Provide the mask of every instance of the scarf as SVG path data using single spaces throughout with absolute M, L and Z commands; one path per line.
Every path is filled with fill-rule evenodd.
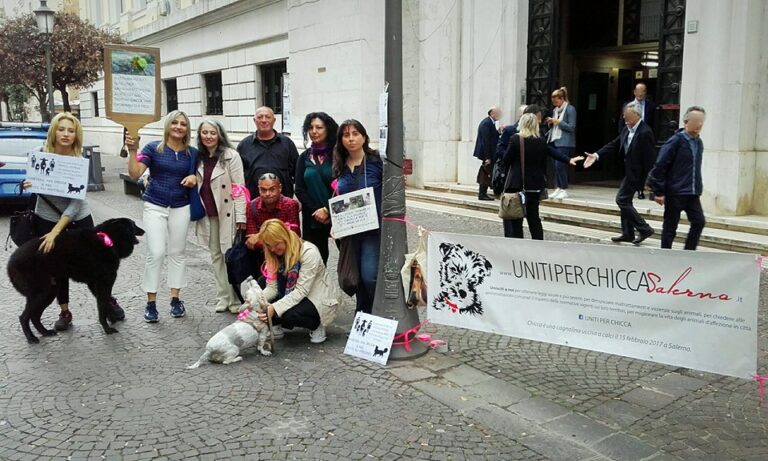
M 553 128 L 550 132 L 549 141 L 550 143 L 560 139 L 562 135 L 562 130 L 560 129 L 559 124 L 553 124 Z M 553 115 L 558 121 L 562 121 L 568 103 L 564 102 L 559 108 L 555 108 Z
M 323 164 L 326 157 L 328 156 L 329 150 L 326 146 L 316 146 L 312 145 L 309 149 L 309 156 L 315 158 L 315 165 L 319 165 Z
M 298 279 L 301 263 L 297 262 L 286 274 L 282 263 L 277 273 L 278 281 L 278 292 L 280 298 L 287 296 L 294 289 Z

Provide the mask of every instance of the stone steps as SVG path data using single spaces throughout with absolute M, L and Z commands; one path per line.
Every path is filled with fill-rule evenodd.
M 550 200 L 543 202 L 540 211 L 545 230 L 579 236 L 598 243 L 610 243 L 610 237 L 620 233 L 620 219 L 615 210 L 603 210 L 602 206 L 587 206 L 582 199 L 578 207 L 564 207 L 578 200 Z M 460 215 L 497 222 L 501 219 L 497 217 L 499 202 L 479 201 L 476 197 L 465 193 L 447 192 L 431 189 L 406 189 L 407 205 L 443 213 Z M 709 225 L 708 217 L 708 225 L 704 230 L 700 242 L 700 246 L 712 249 L 768 255 L 768 235 L 740 230 L 724 229 Z M 643 243 L 658 248 L 660 245 L 661 219 L 649 218 L 649 223 L 657 233 L 654 237 Z M 678 230 L 676 242 L 682 243 L 687 235 L 688 225 L 682 219 Z M 556 207 L 549 202 L 561 202 Z M 741 230 L 750 226 L 740 226 Z

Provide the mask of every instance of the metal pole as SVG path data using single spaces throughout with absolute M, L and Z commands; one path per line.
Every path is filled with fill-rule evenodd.
M 404 178 L 402 168 L 404 147 L 402 75 L 402 0 L 386 0 L 385 7 L 385 80 L 389 83 L 388 114 L 387 158 L 384 167 L 383 204 L 383 217 L 388 218 L 405 218 L 405 201 Z M 406 306 L 400 272 L 405 260 L 404 256 L 407 251 L 407 235 L 404 221 L 384 220 L 382 225 L 381 244 L 376 292 L 374 300 L 374 313 L 381 316 L 398 320 L 397 334 L 411 329 L 419 323 L 418 312 Z M 390 359 L 411 359 L 425 354 L 428 349 L 410 334 L 408 339 L 414 339 L 409 345 L 409 351 L 403 346 L 392 345 Z
M 46 62 L 47 86 L 48 98 L 49 118 L 49 122 L 54 117 L 55 113 L 54 93 L 52 79 L 51 50 L 51 34 L 45 34 L 47 35 L 44 43 Z

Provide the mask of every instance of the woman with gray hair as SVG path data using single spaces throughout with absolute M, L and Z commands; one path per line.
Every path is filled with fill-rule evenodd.
M 215 312 L 224 312 L 228 310 L 235 313 L 239 311 L 240 303 L 228 279 L 224 256 L 227 250 L 232 246 L 237 230 L 244 230 L 246 226 L 246 205 L 243 166 L 240 156 L 230 143 L 227 133 L 219 120 L 204 118 L 198 127 L 197 140 L 199 153 L 196 174 L 200 197 L 206 212 L 205 217 L 196 222 L 196 233 L 201 245 L 206 245 L 210 253 L 217 287 Z

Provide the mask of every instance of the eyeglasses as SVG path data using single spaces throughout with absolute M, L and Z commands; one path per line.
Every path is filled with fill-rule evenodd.
M 279 178 L 273 173 L 263 173 L 258 179 L 259 181 L 264 180 L 278 180 Z

